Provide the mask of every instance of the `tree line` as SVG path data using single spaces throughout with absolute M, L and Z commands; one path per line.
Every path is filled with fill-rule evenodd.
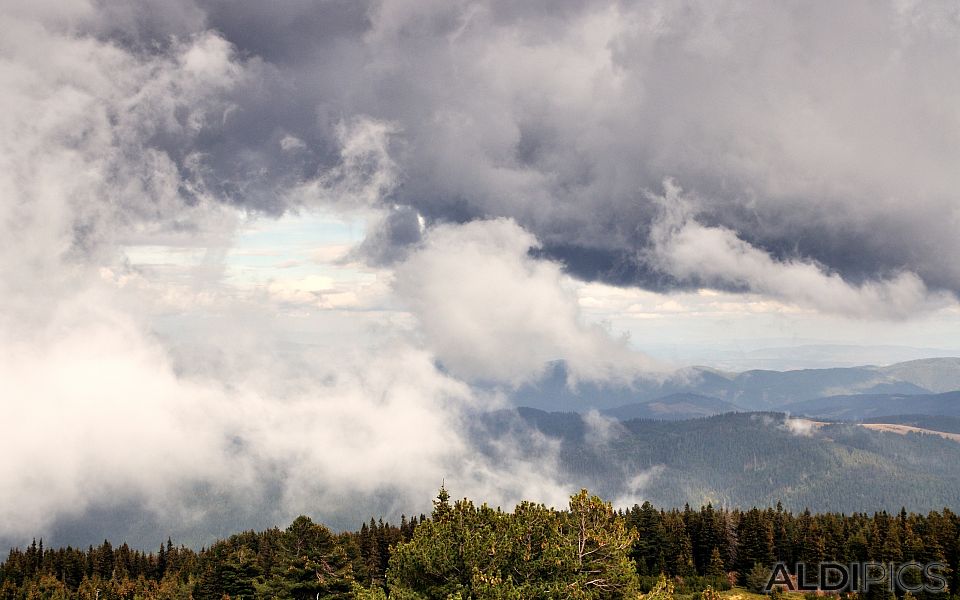
M 644 593 L 658 597 L 674 592 L 710 594 L 737 584 L 759 589 L 765 582 L 774 563 L 865 562 L 938 562 L 945 565 L 951 595 L 960 585 L 960 516 L 947 509 L 927 513 L 793 513 L 780 506 L 748 510 L 706 507 L 663 510 L 646 503 L 621 511 L 585 491 L 573 496 L 564 511 L 525 501 L 509 512 L 465 499 L 453 502 L 442 487 L 430 515 L 401 519 L 399 526 L 371 519 L 356 531 L 336 533 L 302 515 L 287 528 L 242 532 L 198 551 L 165 541 L 156 552 L 144 552 L 105 541 L 97 547 L 44 549 L 42 541 L 11 550 L 0 568 L 0 600 L 65 599 L 102 600 L 207 600 L 275 598 L 442 599 L 635 598 Z M 863 600 L 890 600 L 901 591 L 882 587 Z

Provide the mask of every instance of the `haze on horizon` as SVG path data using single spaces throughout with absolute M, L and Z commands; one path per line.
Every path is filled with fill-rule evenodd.
M 436 0 L 226 2 L 222 0 L 4 2 L 0 13 L 0 407 L 9 426 L 0 440 L 0 540 L 103 538 L 105 530 L 151 545 L 169 535 L 194 544 L 243 528 L 277 525 L 302 512 L 348 527 L 371 515 L 423 509 L 443 479 L 455 493 L 506 505 L 522 497 L 559 504 L 577 484 L 557 477 L 545 439 L 541 463 L 522 458 L 508 437 L 497 440 L 497 460 L 476 452 L 465 433 L 466 414 L 508 406 L 511 390 L 538 380 L 552 361 L 564 360 L 571 381 L 620 385 L 695 364 L 730 370 L 849 366 L 960 354 L 960 11 L 954 2 L 870 2 L 826 3 Z

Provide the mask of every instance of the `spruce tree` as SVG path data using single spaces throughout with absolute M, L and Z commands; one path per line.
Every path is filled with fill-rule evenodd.
M 725 573 L 724 563 L 718 548 L 714 547 L 711 553 L 709 563 L 705 574 L 710 577 L 715 579 L 722 578 Z
M 353 581 L 352 566 L 344 550 L 326 527 L 313 523 L 307 516 L 300 516 L 282 533 L 277 566 L 272 577 L 257 589 L 259 593 L 303 600 L 315 598 L 317 593 L 326 598 L 350 598 Z

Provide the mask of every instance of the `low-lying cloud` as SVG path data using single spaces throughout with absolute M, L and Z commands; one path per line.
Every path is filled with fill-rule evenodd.
M 601 327 L 584 323 L 574 291 L 564 287 L 564 277 L 558 264 L 532 258 L 529 251 L 539 245 L 536 239 L 513 222 L 501 219 L 454 226 L 438 226 L 432 229 L 421 247 L 396 269 L 396 293 L 418 320 L 428 347 L 433 348 L 442 364 L 453 373 L 470 380 L 501 381 L 518 384 L 540 377 L 549 362 L 564 359 L 573 379 L 620 379 L 627 381 L 655 367 L 652 361 L 628 347 L 626 339 L 615 339 Z

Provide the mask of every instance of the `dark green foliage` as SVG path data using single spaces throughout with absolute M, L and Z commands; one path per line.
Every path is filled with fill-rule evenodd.
M 23 549 L 12 549 L 0 566 L 0 600 L 25 600 L 35 598 L 93 600 L 100 589 L 100 600 L 178 600 L 358 598 L 376 600 L 438 599 L 618 598 L 633 597 L 642 591 L 668 596 L 674 593 L 710 600 L 734 577 L 755 590 L 767 582 L 773 561 L 937 561 L 946 564 L 950 590 L 960 589 L 958 578 L 960 554 L 960 516 L 947 509 L 922 515 L 906 511 L 844 514 L 792 513 L 782 508 L 739 510 L 712 507 L 659 510 L 649 503 L 620 512 L 585 491 L 573 496 L 564 511 L 525 501 L 509 512 L 464 500 L 452 502 L 446 490 L 441 490 L 430 517 L 403 518 L 399 527 L 375 519 L 363 524 L 358 532 L 335 533 L 303 516 L 284 529 L 239 533 L 198 552 L 166 542 L 155 555 L 107 542 L 86 549 L 48 548 L 39 539 Z M 889 600 L 903 591 L 878 586 L 869 596 L 871 600 Z M 934 600 L 938 597 L 920 593 L 915 600 Z
M 650 502 L 646 502 L 641 506 L 634 506 L 626 515 L 628 524 L 638 532 L 638 536 L 630 555 L 636 564 L 638 572 L 642 575 L 655 575 L 666 572 L 666 559 L 664 552 L 666 535 L 661 514 Z
M 745 584 L 748 589 L 754 592 L 762 592 L 770 577 L 770 571 L 769 566 L 757 563 L 745 574 Z
M 244 544 L 235 549 L 225 544 L 218 544 L 202 556 L 200 563 L 200 574 L 194 586 L 193 595 L 198 600 L 218 600 L 225 595 L 235 598 L 245 597 L 253 598 L 255 594 L 254 584 L 261 572 L 256 560 L 256 554 Z
M 279 537 L 279 546 L 275 564 L 269 576 L 258 586 L 260 594 L 267 597 L 292 598 L 296 600 L 306 600 L 317 597 L 328 598 L 349 598 L 353 582 L 352 565 L 344 548 L 326 527 L 313 523 L 307 516 L 299 516 Z
M 617 598 L 639 590 L 636 568 L 627 555 L 636 537 L 623 520 L 608 504 L 584 491 L 572 497 L 568 511 L 560 512 L 538 504 L 522 503 L 511 514 L 485 506 L 476 507 L 467 499 L 450 506 L 442 491 L 431 520 L 418 527 L 411 541 L 398 545 L 391 556 L 388 580 L 392 594 L 419 594 L 426 598 L 445 598 L 459 594 L 464 597 L 491 598 Z
M 725 572 L 724 568 L 724 564 L 719 551 L 715 546 L 712 551 L 711 558 L 706 570 L 706 575 L 713 578 L 719 578 L 723 577 Z
M 766 516 L 757 509 L 753 508 L 742 515 L 739 522 L 738 533 L 739 544 L 737 565 L 739 570 L 745 573 L 757 564 L 766 566 L 774 563 L 773 540 L 773 531 L 772 524 Z

